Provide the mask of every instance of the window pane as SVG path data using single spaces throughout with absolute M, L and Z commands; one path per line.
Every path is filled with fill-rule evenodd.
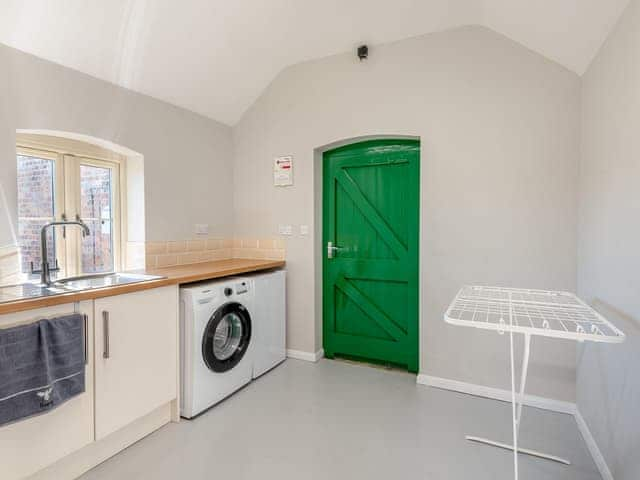
M 54 191 L 55 165 L 53 160 L 38 158 L 33 156 L 17 155 L 17 161 L 19 246 L 20 244 L 22 263 L 21 267 L 23 273 L 31 273 L 31 262 L 39 270 L 41 260 L 40 247 L 40 230 L 42 226 L 54 219 Z M 53 234 L 50 230 L 48 240 L 48 254 L 52 267 L 55 261 L 55 244 Z
M 113 200 L 112 170 L 108 168 L 98 167 L 87 165 L 80 165 L 80 173 L 81 217 L 87 224 L 91 232 L 89 236 L 82 238 L 82 263 L 81 267 L 83 273 L 94 273 L 114 271 L 113 248 Z

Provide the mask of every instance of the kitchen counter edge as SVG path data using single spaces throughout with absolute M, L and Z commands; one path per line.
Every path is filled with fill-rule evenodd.
M 169 267 L 151 269 L 135 272 L 165 277 L 164 278 L 137 283 L 114 286 L 52 296 L 20 300 L 0 304 L 0 315 L 14 313 L 70 303 L 78 302 L 142 291 L 170 285 L 178 285 L 248 273 L 284 267 L 287 262 L 279 260 L 238 259 L 230 259 Z

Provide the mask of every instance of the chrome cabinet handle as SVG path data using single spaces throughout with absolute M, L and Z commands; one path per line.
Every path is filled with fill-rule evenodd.
M 345 249 L 342 247 L 334 246 L 332 241 L 327 242 L 327 258 L 331 259 L 336 257 L 335 256 L 336 252 L 338 252 Z
M 88 357 L 89 353 L 89 349 L 88 328 L 88 316 L 87 314 L 83 314 L 83 323 L 84 345 L 84 353 L 85 365 L 88 365 L 89 361 Z
M 104 340 L 103 355 L 103 359 L 110 359 L 110 349 L 109 326 L 109 311 L 102 311 L 103 325 Z

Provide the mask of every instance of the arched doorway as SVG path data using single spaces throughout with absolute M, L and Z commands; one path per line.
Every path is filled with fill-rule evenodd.
M 336 355 L 402 366 L 415 373 L 419 365 L 418 331 L 419 233 L 420 144 L 418 140 L 396 139 L 378 139 L 355 143 L 324 152 L 323 161 L 323 338 L 325 356 L 331 358 Z

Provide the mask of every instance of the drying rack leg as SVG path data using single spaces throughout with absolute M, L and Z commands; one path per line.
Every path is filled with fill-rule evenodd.
M 512 420 L 513 438 L 514 476 L 515 480 L 518 480 L 519 469 L 518 466 L 518 423 L 517 414 L 523 398 L 519 397 L 520 404 L 516 404 L 515 375 L 515 365 L 514 342 L 514 335 L 513 331 L 510 331 L 510 363 L 511 385 Z M 523 363 L 528 364 L 528 356 L 525 356 Z M 528 343 L 529 337 L 527 333 L 525 342 Z M 525 353 L 529 349 L 525 348 Z M 522 377 L 524 380 L 524 371 Z
M 511 445 L 476 436 L 465 436 L 467 440 L 513 451 L 514 455 L 514 479 L 518 480 L 518 453 L 525 454 L 553 461 L 567 465 L 571 465 L 570 461 L 560 457 L 533 450 L 522 448 L 518 446 L 518 440 L 520 427 L 521 423 L 525 388 L 528 371 L 530 353 L 531 335 L 527 333 L 524 334 L 524 350 L 522 364 L 522 368 L 519 389 L 516 393 L 516 381 L 514 343 L 514 334 L 511 330 L 510 335 L 510 363 L 511 385 L 512 420 L 513 440 L 513 444 Z
M 563 458 L 534 450 L 518 447 L 518 453 L 529 455 L 567 465 L 571 465 L 571 462 Z M 504 449 L 513 451 L 513 445 L 495 441 L 485 438 L 467 435 L 465 438 L 469 441 L 480 443 Z

